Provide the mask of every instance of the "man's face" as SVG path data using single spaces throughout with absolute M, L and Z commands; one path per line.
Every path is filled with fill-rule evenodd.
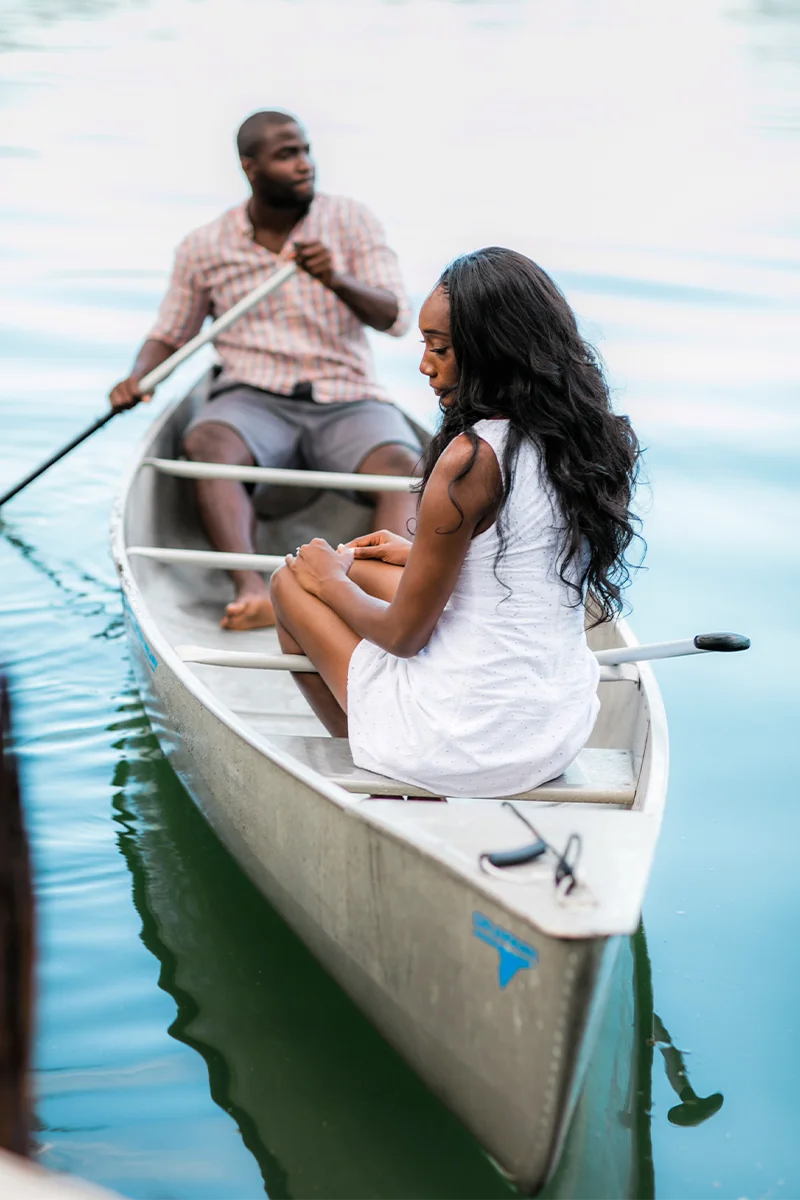
M 276 207 L 295 208 L 308 208 L 314 196 L 315 167 L 310 155 L 310 147 L 305 132 L 295 122 L 266 126 L 261 147 L 255 157 L 241 158 L 242 166 L 255 194 L 264 202 Z

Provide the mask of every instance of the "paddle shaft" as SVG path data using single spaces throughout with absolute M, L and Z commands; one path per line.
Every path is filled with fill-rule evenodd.
M 158 366 L 141 378 L 139 388 L 142 395 L 148 394 L 200 348 L 212 341 L 257 304 L 277 289 L 297 271 L 296 265 L 292 262 L 282 267 L 215 321 L 183 346 Z M 122 410 L 111 410 L 41 464 L 0 497 L 0 508 L 103 426 Z
M 116 411 L 112 409 L 76 437 L 69 443 L 56 452 L 48 459 L 37 467 L 0 497 L 0 507 L 10 500 L 46 471 L 53 465 L 68 454 L 81 443 L 102 427 L 116 415 Z
M 619 648 L 595 652 L 595 656 L 601 668 L 601 681 L 612 682 L 626 679 L 625 675 L 613 673 L 613 668 L 629 663 L 717 651 L 734 652 L 749 648 L 749 639 L 740 635 L 726 634 L 699 635 L 693 640 Z M 201 663 L 207 665 L 307 672 L 316 670 L 307 657 L 290 654 L 267 654 L 256 652 L 245 652 L 183 644 L 174 649 L 184 661 Z M 135 547 L 130 552 L 146 555 L 147 548 Z M 704 646 L 695 644 L 704 641 L 714 643 Z M 181 553 L 173 550 L 173 554 Z
M 742 635 L 726 633 L 699 634 L 691 639 L 609 649 L 596 652 L 596 658 L 601 665 L 617 665 L 679 657 L 712 652 L 732 653 L 747 650 L 750 645 L 749 639 Z

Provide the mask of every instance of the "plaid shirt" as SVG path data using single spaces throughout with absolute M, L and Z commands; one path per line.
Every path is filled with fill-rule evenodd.
M 394 253 L 387 245 L 381 224 L 363 205 L 346 198 L 317 194 L 306 217 L 294 228 L 279 255 L 256 243 L 245 203 L 231 209 L 214 221 L 190 233 L 178 246 L 171 281 L 150 336 L 178 348 L 196 334 L 207 316 L 218 317 L 292 257 L 293 241 L 320 240 L 330 249 L 335 270 L 352 275 L 362 283 L 390 291 L 398 299 L 398 317 L 388 333 L 399 338 L 409 329 L 411 312 Z M 223 368 L 221 380 L 233 380 L 288 396 L 299 383 L 312 382 L 314 399 L 321 402 L 351 401 L 369 398 L 388 399 L 376 381 L 373 359 L 362 321 L 331 291 L 301 269 L 277 290 L 221 334 L 215 343 Z

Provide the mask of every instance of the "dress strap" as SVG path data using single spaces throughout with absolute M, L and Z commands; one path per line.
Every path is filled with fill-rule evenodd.
M 492 447 L 499 464 L 502 470 L 502 458 L 509 426 L 508 419 L 482 419 L 475 423 L 472 428 L 475 433 Z

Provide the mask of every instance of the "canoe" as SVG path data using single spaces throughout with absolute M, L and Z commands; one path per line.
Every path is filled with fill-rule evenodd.
M 236 1126 L 270 1197 L 319 1196 L 407 1200 L 412 1197 L 510 1198 L 512 1187 L 453 1116 L 443 1108 L 367 1022 L 235 865 L 178 784 L 160 754 L 142 709 L 125 698 L 119 766 L 114 770 L 114 809 L 122 831 L 120 846 L 131 875 L 132 895 L 142 924 L 141 939 L 159 963 L 159 983 L 176 1004 L 169 1034 L 201 1055 L 207 1065 L 211 1098 Z M 549 1200 L 646 1200 L 653 1196 L 650 1133 L 653 1001 L 644 931 L 622 940 L 594 1050 L 558 1169 L 545 1194 Z M 226 1178 L 219 1138 L 212 1136 L 207 1149 L 192 1147 L 193 1166 L 210 1183 L 218 1179 L 230 1194 L 244 1194 L 250 1181 L 245 1162 L 236 1164 L 242 1174 Z
M 623 939 L 636 930 L 663 813 L 668 763 L 666 719 L 655 679 L 646 664 L 603 668 L 599 690 L 601 710 L 588 746 L 564 775 L 506 806 L 501 801 L 407 802 L 426 793 L 353 767 L 346 741 L 327 737 L 286 671 L 246 669 L 242 663 L 272 663 L 280 653 L 274 631 L 232 633 L 218 629 L 220 610 L 230 593 L 223 560 L 212 557 L 197 518 L 190 481 L 173 472 L 182 430 L 207 398 L 203 383 L 156 419 L 126 475 L 112 521 L 112 549 L 123 592 L 127 628 L 140 693 L 161 745 L 186 789 L 236 861 L 372 1022 L 473 1134 L 519 1188 L 535 1193 L 553 1174 L 595 1045 Z M 317 486 L 326 482 L 315 477 L 301 512 L 259 524 L 259 553 L 275 556 L 316 535 L 342 541 L 364 530 L 368 511 L 349 494 Z M 621 622 L 589 632 L 593 650 L 636 645 L 631 631 Z M 548 845 L 547 853 L 531 862 L 504 866 L 503 853 L 529 845 L 534 837 L 523 818 Z

